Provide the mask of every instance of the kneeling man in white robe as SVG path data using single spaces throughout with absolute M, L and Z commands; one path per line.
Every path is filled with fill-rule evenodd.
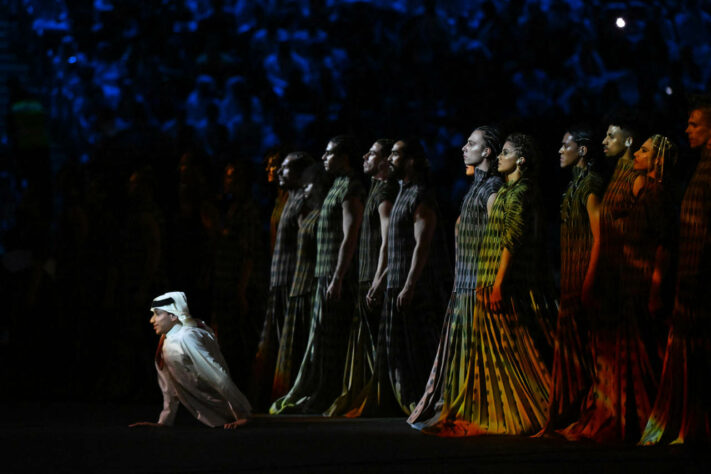
M 184 292 L 169 292 L 154 299 L 151 306 L 152 316 L 150 320 L 157 334 L 161 336 L 156 354 L 155 366 L 158 374 L 158 382 L 163 394 L 163 407 L 157 423 L 147 422 L 134 423 L 129 427 L 155 426 L 159 427 L 172 425 L 180 402 L 201 422 L 211 427 L 236 428 L 246 423 L 250 414 L 251 406 L 246 398 L 233 382 L 213 331 L 202 322 L 191 317 Z

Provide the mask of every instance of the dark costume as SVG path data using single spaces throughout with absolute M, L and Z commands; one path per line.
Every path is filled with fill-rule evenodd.
M 419 182 L 402 183 L 391 213 L 388 232 L 388 262 L 387 285 L 377 341 L 374 374 L 359 396 L 354 400 L 355 408 L 346 416 L 362 416 L 408 414 L 413 410 L 425 387 L 429 368 L 434 358 L 448 290 L 451 283 L 451 276 L 438 208 L 432 189 Z M 429 254 L 420 278 L 415 284 L 414 295 L 409 306 L 400 311 L 396 307 L 397 298 L 406 282 L 415 248 L 414 223 L 415 211 L 421 203 L 438 213 L 438 221 L 430 247 Z
M 654 371 L 650 363 L 640 325 L 644 324 L 634 308 L 640 283 L 634 280 L 644 277 L 636 267 L 628 251 L 635 243 L 625 244 L 633 227 L 641 224 L 632 220 L 637 202 L 633 194 L 634 179 L 639 175 L 632 169 L 633 161 L 623 157 L 619 161 L 603 198 L 600 213 L 600 229 L 601 249 L 598 280 L 603 286 L 601 309 L 596 318 L 591 321 L 591 338 L 594 360 L 595 378 L 585 400 L 579 420 L 560 432 L 569 439 L 589 438 L 598 441 L 637 441 L 651 408 L 651 397 L 656 386 Z M 645 306 L 649 292 L 647 284 Z
M 288 298 L 282 333 L 279 342 L 279 349 L 272 388 L 272 399 L 276 399 L 286 394 L 292 386 L 302 359 L 307 341 L 312 311 L 312 303 L 315 286 L 313 273 L 316 259 L 316 230 L 321 208 L 310 211 L 303 220 L 299 229 L 297 237 L 297 257 L 293 279 Z
M 359 242 L 359 267 L 357 300 L 349 337 L 343 377 L 343 386 L 341 394 L 326 412 L 327 415 L 340 415 L 353 409 L 353 401 L 360 393 L 372 376 L 374 365 L 376 331 L 378 327 L 382 305 L 377 304 L 372 309 L 367 306 L 366 297 L 371 286 L 377 269 L 382 240 L 379 207 L 385 201 L 394 202 L 398 192 L 398 183 L 393 180 L 381 180 L 373 178 L 364 210 Z
M 589 316 L 581 301 L 583 284 L 589 267 L 593 238 L 587 206 L 588 199 L 592 194 L 601 200 L 604 190 L 604 184 L 601 176 L 587 168 L 573 167 L 573 176 L 563 197 L 561 208 L 561 297 L 556 332 L 549 411 L 546 429 L 561 428 L 578 419 L 583 401 L 592 382 L 594 374 L 592 357 L 589 346 Z
M 643 432 L 640 443 L 646 445 L 662 443 L 682 444 L 686 442 L 707 442 L 711 437 L 711 424 L 709 394 L 711 390 L 711 311 L 706 299 L 711 279 L 711 246 L 709 242 L 711 219 L 711 150 L 705 148 L 695 171 L 685 191 L 681 206 L 678 263 L 676 282 L 676 292 L 659 387 L 652 410 Z
M 320 413 L 330 406 L 341 391 L 341 375 L 345 360 L 348 331 L 351 320 L 355 295 L 355 286 L 353 266 L 352 265 L 343 280 L 340 300 L 327 302 L 326 293 L 336 268 L 340 246 L 343 239 L 343 202 L 353 197 L 361 199 L 364 194 L 362 184 L 351 176 L 341 176 L 336 178 L 323 203 L 317 231 L 317 257 L 314 274 L 317 286 L 315 292 L 309 338 L 297 377 L 290 391 L 283 397 L 275 401 L 270 409 L 270 413 Z
M 275 367 L 290 288 L 295 268 L 297 256 L 297 235 L 299 228 L 299 218 L 304 206 L 304 195 L 301 189 L 291 191 L 282 212 L 279 222 L 271 265 L 269 294 L 267 300 L 267 309 L 261 336 L 253 366 L 253 375 L 251 395 L 253 404 L 256 410 L 265 411 L 271 403 L 271 396 Z

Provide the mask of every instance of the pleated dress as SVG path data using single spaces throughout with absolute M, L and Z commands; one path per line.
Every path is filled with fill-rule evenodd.
M 489 199 L 503 185 L 503 180 L 496 174 L 475 170 L 473 182 L 462 203 L 456 238 L 455 280 L 445 316 L 437 352 L 424 393 L 408 420 L 414 428 L 421 429 L 438 423 L 463 418 L 467 419 L 470 415 L 466 410 L 472 406 L 466 401 L 472 398 L 473 373 L 469 371 L 471 367 L 469 361 L 473 348 L 472 316 L 474 307 L 479 253 L 488 219 L 487 204 Z
M 592 356 L 589 346 L 589 316 L 581 301 L 583 283 L 589 267 L 593 239 L 587 207 L 588 198 L 593 195 L 602 200 L 604 189 L 603 179 L 600 175 L 585 168 L 573 167 L 573 176 L 563 197 L 561 205 L 561 244 L 560 303 L 556 331 L 549 410 L 546 431 L 564 427 L 578 419 L 583 402 L 592 382 L 594 375 Z
M 487 434 L 531 434 L 540 430 L 546 420 L 550 383 L 549 365 L 553 349 L 552 323 L 558 312 L 542 246 L 541 208 L 532 182 L 524 176 L 515 182 L 503 185 L 498 192 L 485 231 L 478 259 L 477 300 L 471 303 L 472 324 L 467 372 L 468 390 L 461 400 L 457 418 L 444 419 L 434 425 L 423 428 L 423 432 L 445 436 L 469 436 Z M 497 273 L 504 247 L 513 254 L 503 286 L 503 311 L 496 313 L 489 310 L 489 295 Z
M 638 313 L 648 300 L 648 287 L 644 304 L 639 302 L 640 280 L 647 278 L 643 269 L 637 268 L 630 249 L 641 242 L 633 242 L 633 230 L 638 230 L 645 211 L 633 194 L 634 181 L 639 175 L 632 167 L 633 161 L 623 157 L 619 161 L 602 201 L 600 215 L 601 260 L 599 264 L 600 274 L 598 279 L 602 284 L 600 311 L 591 322 L 591 344 L 593 353 L 595 377 L 584 402 L 579 420 L 559 431 L 570 441 L 585 438 L 600 442 L 637 442 L 651 408 L 650 393 L 656 386 L 656 379 L 640 325 L 645 324 Z
M 707 299 L 709 293 L 711 277 L 711 244 L 709 240 L 711 224 L 711 150 L 703 149 L 701 158 L 684 194 L 681 205 L 680 220 L 678 266 L 675 287 L 676 291 L 659 386 L 651 413 L 645 426 L 640 443 L 644 445 L 698 443 L 708 444 L 711 440 L 711 308 Z

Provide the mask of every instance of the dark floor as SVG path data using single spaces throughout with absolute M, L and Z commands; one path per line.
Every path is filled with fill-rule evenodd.
M 461 439 L 443 439 L 423 434 L 410 428 L 403 419 L 328 419 L 317 417 L 278 417 L 258 416 L 249 424 L 237 430 L 210 429 L 191 419 L 184 409 L 180 414 L 175 427 L 159 429 L 130 429 L 126 426 L 133 421 L 155 421 L 161 406 L 131 405 L 45 403 L 3 403 L 0 408 L 0 472 L 77 472 L 154 473 L 173 472 L 196 473 L 219 472 L 453 472 L 483 473 L 520 472 L 551 473 L 555 472 L 626 473 L 711 473 L 711 456 L 708 451 L 683 446 L 647 448 L 571 443 L 555 439 L 533 439 L 522 437 L 480 437 Z

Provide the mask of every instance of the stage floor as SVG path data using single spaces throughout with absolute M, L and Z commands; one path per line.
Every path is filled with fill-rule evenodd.
M 628 446 L 603 446 L 590 443 L 572 443 L 557 439 L 493 436 L 453 439 L 443 439 L 423 434 L 410 428 L 403 419 L 332 419 L 317 417 L 284 416 L 280 417 L 257 416 L 247 425 L 237 430 L 210 429 L 193 420 L 183 408 L 174 427 L 161 429 L 129 429 L 128 424 L 137 421 L 155 421 L 161 406 L 140 404 L 22 403 L 14 404 L 3 402 L 0 406 L 0 440 L 0 472 L 59 472 L 136 473 L 285 472 L 315 473 L 398 472 L 457 472 L 480 473 L 525 472 L 546 473 L 560 472 L 621 473 L 709 473 L 711 465 L 711 455 L 707 449 L 693 449 L 687 446 L 640 448 Z

